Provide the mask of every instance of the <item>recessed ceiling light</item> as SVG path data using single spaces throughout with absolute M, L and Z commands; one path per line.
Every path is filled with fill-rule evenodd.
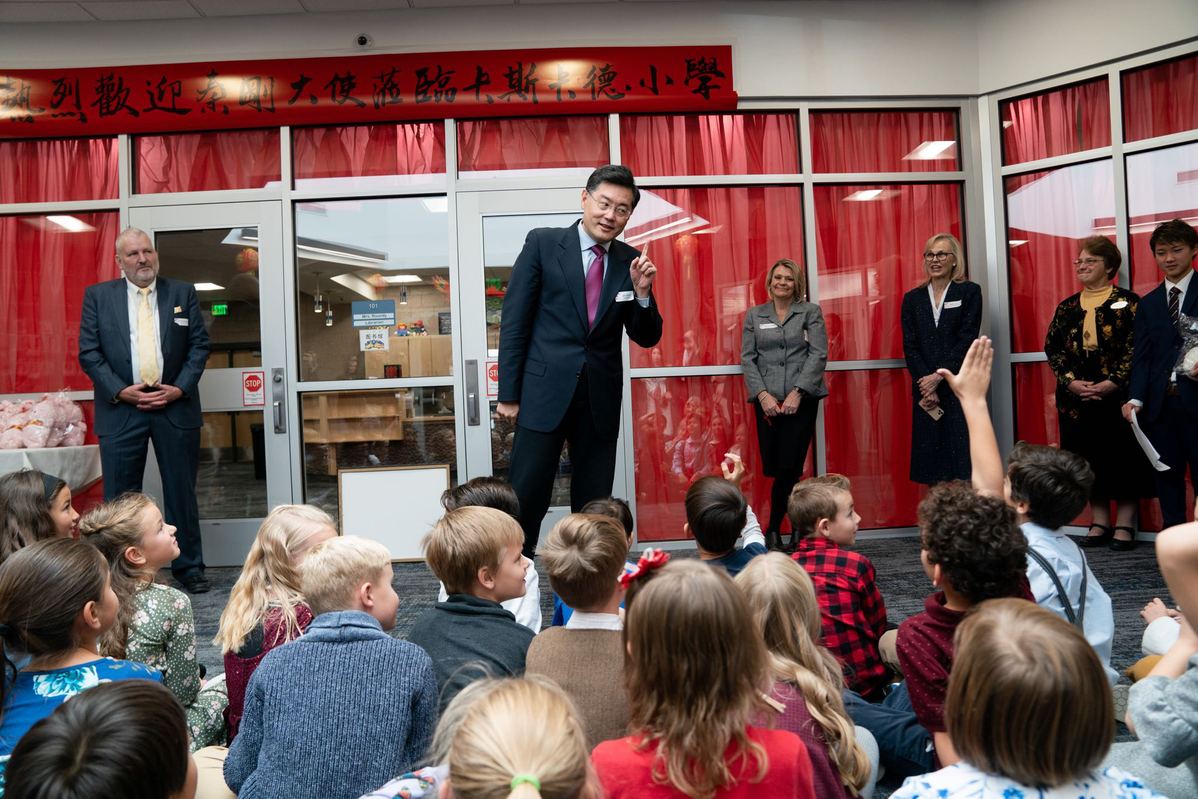
M 212 291 L 223 290 L 224 286 L 209 282 L 201 282 L 194 284 L 194 288 L 198 291 Z
M 423 279 L 417 275 L 407 274 L 402 274 L 400 275 L 388 275 L 383 277 L 384 281 L 389 284 L 404 284 L 421 283 Z
M 955 153 L 949 152 L 955 148 L 956 141 L 924 141 L 905 156 L 902 160 L 938 160 L 955 158 Z
M 860 190 L 852 193 L 844 198 L 845 201 L 849 201 L 862 202 L 878 200 L 883 198 L 884 190 L 880 189 L 872 189 L 870 190 Z
M 74 233 L 90 231 L 94 230 L 94 228 L 76 217 L 68 215 L 50 215 L 45 218 L 50 222 L 70 232 Z

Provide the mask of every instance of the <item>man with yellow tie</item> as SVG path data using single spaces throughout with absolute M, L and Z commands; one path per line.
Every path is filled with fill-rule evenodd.
M 158 255 L 146 232 L 129 227 L 116 238 L 116 262 L 125 277 L 89 286 L 85 291 L 79 337 L 79 362 L 95 386 L 95 430 L 99 438 L 106 501 L 126 491 L 141 491 L 148 441 L 153 441 L 163 485 L 165 522 L 176 526 L 180 555 L 171 565 L 175 577 L 190 593 L 202 593 L 210 589 L 205 578 L 195 490 L 202 419 L 198 385 L 209 354 L 209 340 L 193 285 L 158 277 Z

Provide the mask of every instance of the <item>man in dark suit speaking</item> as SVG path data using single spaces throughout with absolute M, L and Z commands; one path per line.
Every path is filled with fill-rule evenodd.
M 575 512 L 592 499 L 609 495 L 613 482 L 622 390 L 622 331 L 641 347 L 651 347 L 661 339 L 662 321 L 651 292 L 657 269 L 646 255 L 615 239 L 623 231 L 640 196 L 632 174 L 625 166 L 609 165 L 593 171 L 581 196 L 582 220 L 571 227 L 533 229 L 517 259 L 504 300 L 500 330 L 498 414 L 517 422 L 509 476 L 520 501 L 525 556 L 535 552 L 541 522 L 548 508 L 563 442 L 568 442 L 571 459 L 571 507 Z
M 209 339 L 193 285 L 158 277 L 158 255 L 146 232 L 129 227 L 116 239 L 116 261 L 125 277 L 89 286 L 85 291 L 79 337 L 79 361 L 95 387 L 95 427 L 100 443 L 105 501 L 128 491 L 141 491 L 148 441 L 153 441 L 163 485 L 166 521 L 176 527 L 180 553 L 171 566 L 176 579 L 192 593 L 207 592 L 195 491 L 202 419 L 198 385 L 209 354 Z

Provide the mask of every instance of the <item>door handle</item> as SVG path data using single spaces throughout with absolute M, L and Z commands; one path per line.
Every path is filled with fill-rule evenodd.
M 280 434 L 287 432 L 286 409 L 286 386 L 283 368 L 275 368 L 271 370 L 272 394 L 272 408 L 274 432 Z
M 476 426 L 480 425 L 479 398 L 478 359 L 465 360 L 465 372 L 467 407 L 467 426 Z

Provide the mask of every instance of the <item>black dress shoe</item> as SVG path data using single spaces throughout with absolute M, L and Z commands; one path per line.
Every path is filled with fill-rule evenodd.
M 1135 536 L 1136 532 L 1134 528 L 1126 526 L 1115 526 L 1114 531 L 1125 531 L 1131 534 L 1131 539 L 1129 540 L 1114 538 L 1110 541 L 1109 548 L 1114 551 L 1129 551 L 1135 549 L 1136 543 Z
M 771 551 L 781 551 L 783 546 L 780 533 L 775 530 L 767 530 L 764 535 L 767 549 Z
M 1090 529 L 1098 528 L 1101 532 L 1099 535 L 1089 535 L 1077 540 L 1078 546 L 1086 548 L 1093 548 L 1105 546 L 1112 542 L 1115 530 L 1110 527 L 1097 524 L 1091 524 Z
M 191 594 L 202 594 L 210 591 L 210 584 L 202 573 L 197 572 L 184 575 L 176 578 L 181 585 Z

